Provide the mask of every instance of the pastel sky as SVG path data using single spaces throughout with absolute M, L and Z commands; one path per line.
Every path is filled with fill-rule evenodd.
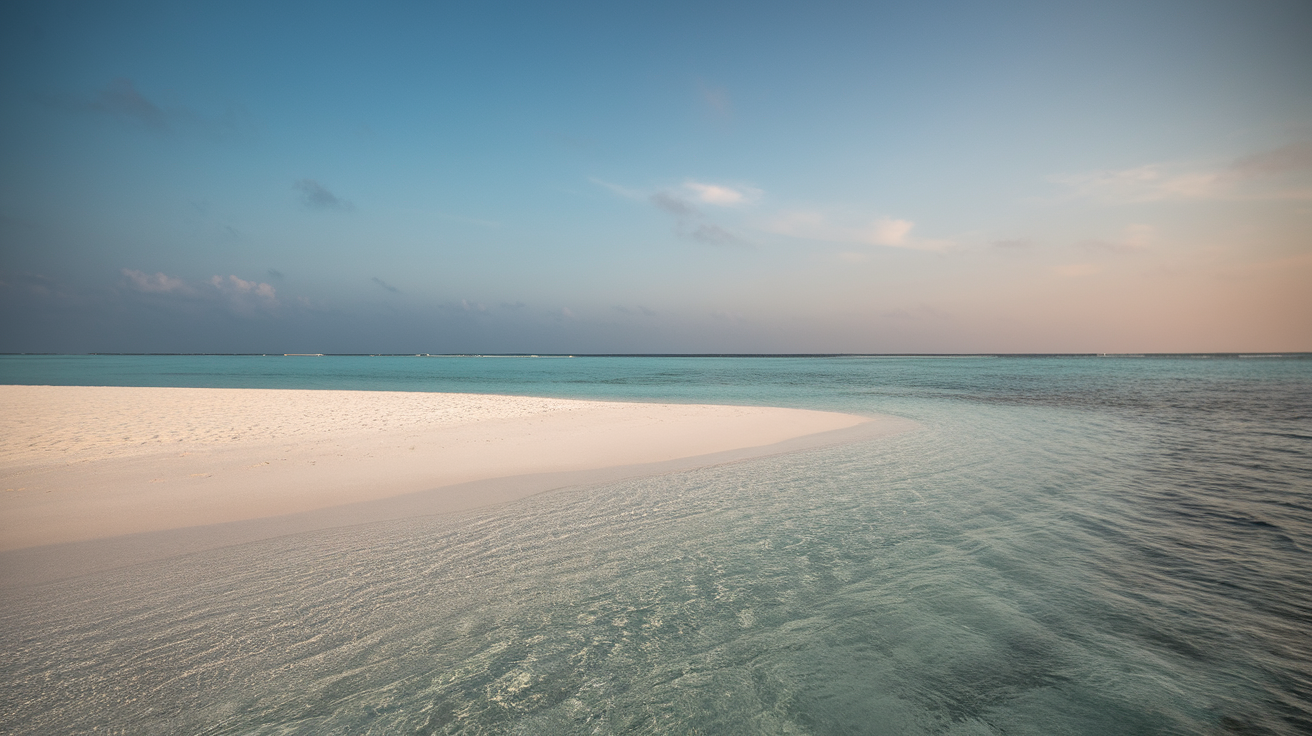
M 1255 0 L 1158 2 L 654 3 L 80 3 L 10 0 L 0 11 L 0 352 L 769 352 L 774 353 L 1312 351 L 1312 3 Z

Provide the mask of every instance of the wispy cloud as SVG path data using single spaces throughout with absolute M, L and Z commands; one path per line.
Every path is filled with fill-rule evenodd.
M 377 277 L 372 277 L 373 282 L 387 291 L 396 294 L 401 294 L 400 290 L 396 287 L 388 283 Z
M 1132 253 L 1146 250 L 1157 240 L 1157 230 L 1154 226 L 1146 224 L 1130 224 L 1125 228 L 1121 237 L 1110 240 L 1088 240 L 1082 241 L 1078 244 L 1087 250 L 1121 253 Z
M 721 208 L 727 210 L 758 205 L 764 194 L 761 189 L 741 184 L 730 185 L 688 180 L 678 186 L 647 193 L 594 179 L 592 181 L 627 199 L 643 199 L 676 220 L 676 232 L 682 237 L 713 245 L 752 245 L 748 239 L 717 222 L 707 214 Z M 836 219 L 822 211 L 794 209 L 759 216 L 753 226 L 771 233 L 809 240 L 932 251 L 942 250 L 952 245 L 949 241 L 920 238 L 911 235 L 916 223 L 909 220 L 886 216 L 862 221 L 854 218 Z M 850 253 L 843 257 L 861 255 Z
M 254 316 L 258 313 L 271 310 L 279 306 L 275 289 L 270 284 L 243 280 L 233 274 L 225 278 L 215 274 L 208 282 L 226 303 L 230 310 L 242 316 Z
M 126 277 L 128 286 L 134 290 L 142 293 L 165 294 L 192 294 L 196 291 L 180 279 L 169 276 L 161 272 L 150 274 L 139 271 L 123 268 L 120 273 Z
M 718 184 L 689 180 L 677 187 L 664 189 L 653 192 L 631 188 L 593 177 L 589 181 L 608 190 L 621 197 L 633 200 L 647 200 L 664 203 L 682 202 L 689 207 L 691 202 L 722 207 L 729 207 L 749 204 L 760 198 L 763 193 L 760 189 L 744 185 L 734 185 Z
M 1067 188 L 1068 196 L 1116 203 L 1204 200 L 1262 200 L 1281 199 L 1312 200 L 1312 143 L 1301 142 L 1242 158 L 1223 166 L 1182 163 L 1156 163 L 1118 170 L 1107 170 L 1052 176 L 1049 180 Z
M 671 193 L 662 191 L 651 195 L 649 199 L 653 205 L 665 212 L 677 217 L 688 218 L 700 217 L 701 213 L 693 204 Z
M 493 318 L 495 314 L 485 303 L 464 299 L 449 301 L 435 305 L 437 309 L 456 319 L 465 320 L 483 320 Z M 501 308 L 505 308 L 504 303 Z
M 154 299 L 163 298 L 180 300 L 180 303 L 221 303 L 231 312 L 240 316 L 251 317 L 276 309 L 279 305 L 274 287 L 267 283 L 244 280 L 234 275 L 225 277 L 216 275 L 205 282 L 193 285 L 180 278 L 159 272 L 152 274 L 126 268 L 119 271 L 125 278 L 123 285 L 131 292 L 149 295 Z
M 775 233 L 804 239 L 841 243 L 850 243 L 920 250 L 941 250 L 950 244 L 945 241 L 919 239 L 911 236 L 915 223 L 909 220 L 890 217 L 881 217 L 862 224 L 849 224 L 845 222 L 835 222 L 826 214 L 812 210 L 795 210 L 784 213 L 767 223 L 767 228 Z
M 731 186 L 691 181 L 683 183 L 683 188 L 692 194 L 693 198 L 705 204 L 720 206 L 734 206 L 746 204 L 761 196 L 761 190 L 744 186 Z
M 186 106 L 161 104 L 140 90 L 133 80 L 120 77 L 112 80 L 104 87 L 89 97 L 62 97 L 57 95 L 43 94 L 35 96 L 38 102 L 51 108 L 67 112 L 89 114 L 126 120 L 159 134 L 168 134 L 178 131 L 187 131 L 221 139 L 235 135 L 253 135 L 254 129 L 241 105 L 229 104 L 223 114 L 215 116 L 202 114 Z
M 1071 196 L 1115 202 L 1148 202 L 1172 200 L 1213 198 L 1220 195 L 1221 173 L 1216 171 L 1181 171 L 1178 167 L 1159 164 L 1154 164 L 1114 171 L 1100 171 L 1050 177 L 1051 181 L 1069 188 Z
M 588 180 L 592 183 L 602 187 L 621 197 L 632 200 L 641 200 L 646 199 L 649 195 L 641 191 L 603 180 L 591 176 Z
M 640 315 L 650 317 L 656 315 L 656 312 L 642 305 L 638 305 L 634 307 L 630 307 L 622 305 L 614 305 L 612 309 L 623 314 L 630 315 Z
M 749 242 L 709 219 L 694 203 L 677 191 L 662 190 L 650 195 L 648 199 L 654 206 L 676 219 L 676 231 L 679 235 L 705 244 L 746 246 Z M 684 189 L 694 193 L 699 201 L 722 205 L 737 201 L 744 196 L 736 190 L 708 185 L 685 185 Z
M 1312 142 L 1298 142 L 1270 151 L 1256 154 L 1239 159 L 1231 167 L 1232 171 L 1241 176 L 1252 177 L 1312 172 Z
M 700 242 L 715 245 L 749 245 L 749 243 L 720 226 L 710 223 L 698 224 L 687 236 Z
M 354 208 L 350 202 L 340 198 L 313 179 L 301 179 L 293 184 L 293 188 L 301 192 L 303 204 L 307 207 L 313 209 L 350 210 Z
M 94 110 L 135 120 L 151 128 L 162 131 L 168 128 L 168 116 L 162 109 L 139 92 L 131 80 L 124 78 L 116 78 L 105 89 L 99 92 L 90 106 Z
M 716 184 L 690 180 L 677 187 L 645 192 L 596 178 L 589 178 L 590 181 L 625 199 L 649 201 L 668 213 L 680 216 L 693 216 L 701 214 L 693 203 L 718 207 L 733 207 L 752 203 L 762 195 L 761 190 L 749 186 Z
M 54 297 L 65 296 L 69 293 L 66 288 L 54 279 L 41 274 L 29 272 L 10 272 L 0 271 L 0 289 L 13 289 L 26 292 L 32 295 L 40 297 Z
M 866 230 L 868 239 L 871 244 L 898 247 L 908 247 L 908 236 L 915 224 L 908 220 L 888 218 L 880 218 L 869 225 Z

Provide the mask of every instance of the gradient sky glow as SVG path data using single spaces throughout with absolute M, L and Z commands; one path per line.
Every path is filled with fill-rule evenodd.
M 1312 5 L 1306 2 L 792 3 L 115 3 L 6 2 L 0 13 L 0 352 L 1058 352 L 1312 351 Z

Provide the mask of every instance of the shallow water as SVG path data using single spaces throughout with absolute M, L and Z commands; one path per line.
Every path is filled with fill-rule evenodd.
M 15 733 L 491 733 L 1304 734 L 1312 728 L 1312 360 L 1214 358 L 747 359 L 97 358 L 0 358 L 0 382 L 459 390 L 601 398 L 758 403 L 902 415 L 922 423 L 917 431 L 861 443 L 541 496 L 479 512 L 339 529 L 254 543 L 5 594 L 0 616 L 0 730 Z

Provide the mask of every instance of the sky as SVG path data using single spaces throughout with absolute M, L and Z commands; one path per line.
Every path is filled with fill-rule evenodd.
M 668 353 L 1312 352 L 1312 4 L 1303 1 L 818 3 L 295 3 L 9 2 L 0 7 L 0 352 Z

